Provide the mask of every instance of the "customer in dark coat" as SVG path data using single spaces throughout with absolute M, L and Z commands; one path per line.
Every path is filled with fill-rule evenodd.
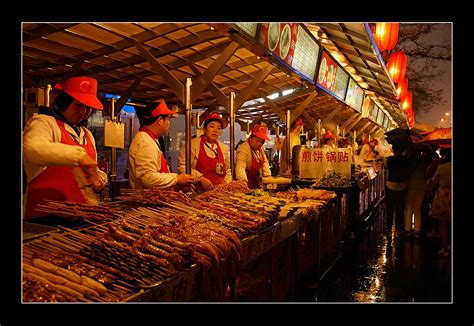
M 395 226 L 398 231 L 403 229 L 402 225 L 404 220 L 404 212 L 406 197 L 406 191 L 407 183 L 411 170 L 411 160 L 403 154 L 405 149 L 403 145 L 404 144 L 396 143 L 391 146 L 395 156 L 387 157 L 387 173 L 388 173 L 385 190 L 386 208 L 386 221 L 387 231 L 391 232 L 393 221 L 393 215 L 395 211 Z

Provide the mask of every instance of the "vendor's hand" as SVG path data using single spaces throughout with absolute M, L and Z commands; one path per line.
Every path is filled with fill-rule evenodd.
M 107 183 L 103 182 L 99 180 L 97 180 L 99 181 L 92 184 L 92 188 L 95 193 L 100 193 L 107 185 Z
M 180 185 L 190 185 L 192 184 L 194 180 L 192 176 L 189 174 L 179 174 L 177 177 L 177 184 Z
M 213 183 L 208 179 L 202 176 L 202 177 L 199 178 L 199 183 L 201 184 L 205 191 L 208 191 L 213 189 L 214 187 Z

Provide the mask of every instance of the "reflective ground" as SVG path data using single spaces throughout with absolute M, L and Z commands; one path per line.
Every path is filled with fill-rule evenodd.
M 391 237 L 395 234 L 393 229 L 391 236 L 384 233 L 377 232 L 374 227 L 369 227 L 358 240 L 348 241 L 342 244 L 339 257 L 320 282 L 306 283 L 301 292 L 301 301 L 326 302 L 441 302 L 448 303 L 452 302 L 451 257 L 442 257 L 438 255 L 439 245 L 439 238 L 400 236 Z

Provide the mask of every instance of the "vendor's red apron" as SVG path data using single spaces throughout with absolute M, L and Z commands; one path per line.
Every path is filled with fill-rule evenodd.
M 206 152 L 204 146 L 204 141 L 201 136 L 200 145 L 200 149 L 198 158 L 196 164 L 195 169 L 202 173 L 204 177 L 210 180 L 214 185 L 219 184 L 223 184 L 226 174 L 226 167 L 223 155 L 219 145 L 217 147 L 217 156 L 214 158 L 209 157 Z M 223 174 L 218 174 L 216 169 L 217 163 L 221 163 L 223 166 Z
M 260 188 L 261 185 L 262 171 L 264 163 L 264 155 L 263 150 L 264 149 L 260 148 L 260 160 L 257 160 L 254 154 L 252 152 L 252 163 L 250 168 L 246 170 L 247 177 L 248 181 L 248 187 L 251 189 L 256 189 Z
M 49 214 L 35 209 L 37 205 L 41 203 L 45 200 L 68 201 L 81 203 L 85 203 L 86 200 L 80 188 L 72 171 L 73 166 L 48 166 L 45 170 L 36 177 L 28 184 L 25 209 L 25 219 L 35 218 L 47 215 Z M 89 156 L 96 161 L 96 151 L 90 138 L 87 132 L 85 134 L 86 144 L 82 145 L 78 144 L 66 130 L 63 120 L 55 119 L 61 131 L 61 143 L 76 146 L 80 146 L 84 148 Z

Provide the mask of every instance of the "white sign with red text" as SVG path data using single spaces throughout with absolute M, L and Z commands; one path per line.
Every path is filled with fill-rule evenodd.
M 334 170 L 345 176 L 349 181 L 351 178 L 351 154 L 350 149 L 341 148 L 330 150 L 319 148 L 303 148 L 299 153 L 299 160 L 300 164 L 299 169 L 299 177 L 302 179 L 312 179 L 321 178 L 326 171 L 330 170 Z

